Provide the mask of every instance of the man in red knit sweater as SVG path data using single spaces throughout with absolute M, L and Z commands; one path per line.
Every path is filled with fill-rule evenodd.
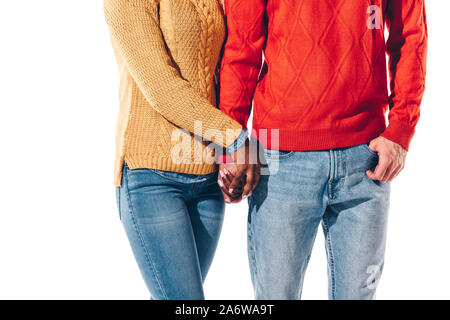
M 226 114 L 246 126 L 253 105 L 253 136 L 262 145 L 270 174 L 261 176 L 261 181 L 249 198 L 248 252 L 256 299 L 300 299 L 304 276 L 319 224 L 322 223 L 327 249 L 330 299 L 373 299 L 383 269 L 390 190 L 390 183 L 403 168 L 406 156 L 419 116 L 419 108 L 424 91 L 427 42 L 427 33 L 424 0 L 317 0 L 313 1 L 263 0 L 225 0 L 228 35 L 222 65 L 220 107 Z M 231 185 L 225 181 L 224 193 L 227 198 L 235 192 L 237 183 L 250 165 L 238 164 L 235 178 Z M 388 89 L 386 54 L 389 59 L 390 95 Z M 222 173 L 233 163 L 221 166 Z M 385 41 L 385 25 L 390 36 Z M 389 122 L 387 126 L 385 116 L 389 109 Z

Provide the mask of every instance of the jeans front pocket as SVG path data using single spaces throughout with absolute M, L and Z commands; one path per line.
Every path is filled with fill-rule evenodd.
M 294 154 L 294 151 L 287 151 L 275 150 L 265 149 L 264 152 L 265 157 L 268 159 L 279 159 L 279 160 L 288 158 Z
M 357 167 L 364 171 L 369 170 L 373 170 L 375 169 L 377 165 L 379 160 L 379 156 L 377 152 L 371 149 L 368 144 L 362 144 L 358 146 L 353 147 L 356 152 L 354 155 L 358 160 L 358 164 L 354 169 Z
M 207 174 L 201 175 L 188 174 L 169 171 L 164 171 L 152 169 L 151 170 L 152 173 L 157 175 L 160 177 L 170 181 L 183 184 L 187 184 L 198 183 L 206 181 L 209 179 L 214 178 L 215 172 Z
M 368 144 L 363 144 L 360 146 L 362 146 L 364 150 L 368 152 L 369 154 L 378 156 L 378 153 L 370 148 Z

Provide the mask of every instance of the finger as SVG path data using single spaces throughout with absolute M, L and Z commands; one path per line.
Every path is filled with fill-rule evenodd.
M 243 184 L 242 179 L 240 182 L 238 186 L 234 188 L 232 192 L 229 192 L 230 186 L 232 182 L 232 180 L 230 176 L 225 176 L 225 178 L 221 180 L 224 182 L 225 187 L 231 196 L 236 197 L 240 197 L 242 193 Z
M 392 174 L 395 169 L 394 165 L 392 163 L 387 169 L 384 175 L 380 181 L 383 183 L 387 183 L 391 181 L 390 180 L 392 176 Z
M 393 158 L 389 158 L 389 159 L 386 172 L 385 173 L 381 180 L 382 183 L 386 183 L 391 182 L 393 178 L 393 174 L 397 169 L 400 164 L 400 163 L 397 158 L 395 161 Z
M 224 168 L 223 170 L 223 174 L 221 171 L 222 182 L 223 181 L 226 188 L 229 189 L 231 184 L 233 180 L 234 175 L 228 169 Z M 240 197 L 242 193 L 242 184 L 243 186 L 242 180 L 239 185 L 237 187 L 233 188 L 233 191 L 231 192 L 235 197 L 238 196 Z
M 401 172 L 402 172 L 404 168 L 404 164 L 400 165 L 396 173 L 395 172 L 395 177 L 394 175 L 393 179 L 396 179 Z
M 392 182 L 397 174 L 397 173 L 399 170 L 398 171 L 398 167 L 393 167 L 391 171 L 389 177 L 385 179 L 385 182 L 388 183 Z
M 255 167 L 253 171 L 254 171 L 253 183 L 251 184 L 250 189 L 250 190 L 247 195 L 248 197 L 252 196 L 252 194 L 255 189 L 259 183 L 260 179 L 260 170 L 259 166 L 253 166 Z
M 224 201 L 229 204 L 236 203 L 240 201 L 241 200 L 241 196 L 240 195 L 238 196 L 231 196 L 227 195 L 223 190 L 222 192 L 224 199 Z
M 242 197 L 244 198 L 248 197 L 249 193 L 254 190 L 253 189 L 255 175 L 252 168 L 249 169 L 246 176 L 247 180 L 243 190 Z
M 395 178 L 396 180 L 396 178 L 402 170 L 403 168 L 402 164 L 398 165 L 395 169 L 392 174 L 389 182 L 392 182 Z
M 239 170 L 233 178 L 232 182 L 231 183 L 228 191 L 231 193 L 239 187 L 243 178 L 245 174 L 245 171 L 243 170 Z
M 230 175 L 225 174 L 224 170 L 222 170 L 219 172 L 220 178 L 227 189 L 228 189 L 232 181 L 232 179 Z
M 379 175 L 377 180 L 383 183 L 385 183 L 386 178 L 389 176 L 392 164 L 392 162 L 390 161 L 386 162 L 383 162 L 384 167 L 385 165 L 385 170 L 380 171 Z M 375 173 L 376 175 L 376 171 L 375 169 Z
M 231 203 L 232 199 L 226 194 L 224 190 L 221 190 L 222 194 L 224 198 L 224 201 L 227 203 Z
M 227 189 L 222 189 L 222 193 L 224 194 L 225 202 L 228 203 L 237 203 L 241 201 L 242 199 L 242 193 L 241 191 L 237 193 L 229 193 L 229 190 Z
M 231 194 L 225 189 L 226 190 L 222 189 L 221 190 L 224 196 L 224 198 L 227 203 L 231 203 L 237 199 L 241 198 L 241 193 L 237 194 Z
M 229 186 L 232 182 L 231 177 L 230 175 L 221 174 L 219 173 L 220 176 L 218 178 L 218 184 L 222 192 L 224 197 L 224 201 L 229 204 L 236 203 L 240 202 L 242 199 L 242 187 L 241 185 L 237 186 L 233 192 L 229 192 Z
M 234 177 L 234 175 L 231 171 L 226 168 L 223 168 L 224 174 L 228 175 L 229 176 Z
M 260 181 L 261 175 L 261 169 L 259 165 L 255 166 L 255 177 L 253 189 L 252 191 L 257 187 Z
M 236 195 L 229 193 L 228 189 L 223 182 L 221 178 L 219 178 L 217 182 L 224 196 L 224 198 L 225 202 L 230 203 L 236 198 Z
M 225 186 L 221 178 L 218 178 L 217 183 L 223 194 L 224 198 L 225 201 L 228 202 L 230 201 L 230 196 L 228 192 L 228 190 Z
M 225 168 L 220 171 L 219 170 L 219 175 L 221 179 L 225 186 L 225 187 L 229 188 L 233 180 L 234 176 L 233 174 L 229 172 L 226 168 Z
M 380 160 L 380 161 L 377 166 L 373 172 L 369 170 L 367 171 L 366 172 L 368 176 L 371 180 L 376 180 L 381 181 L 385 174 L 387 169 L 388 169 L 388 164 L 386 161 Z

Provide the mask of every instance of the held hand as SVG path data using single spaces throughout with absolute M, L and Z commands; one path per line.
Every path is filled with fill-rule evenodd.
M 241 184 L 231 192 L 229 192 L 229 189 L 234 177 L 237 172 L 237 166 L 233 161 L 232 163 L 220 164 L 219 169 L 218 184 L 223 194 L 226 203 L 237 203 L 241 201 L 242 197 L 243 187 L 244 181 L 241 181 Z
M 232 157 L 234 162 L 231 164 L 224 164 L 219 167 L 219 185 L 221 188 L 227 202 L 232 203 L 230 202 L 237 203 L 249 196 L 250 196 L 258 184 L 260 179 L 260 165 L 257 154 L 256 147 L 252 148 L 249 142 L 247 141 L 244 147 L 240 148 Z
M 378 165 L 373 172 L 369 170 L 366 173 L 370 179 L 379 181 L 383 183 L 387 183 L 390 182 L 397 177 L 404 167 L 407 155 L 407 151 L 400 145 L 394 142 L 383 137 L 379 137 L 371 141 L 369 148 L 378 153 L 379 159 Z

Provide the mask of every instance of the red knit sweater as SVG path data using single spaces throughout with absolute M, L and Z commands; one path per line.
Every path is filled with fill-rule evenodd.
M 254 101 L 253 133 L 265 147 L 283 150 L 317 150 L 351 146 L 367 142 L 380 135 L 397 143 L 408 149 L 419 117 L 419 108 L 424 91 L 427 44 L 427 32 L 424 0 L 256 0 L 225 0 L 225 11 L 229 33 L 222 62 L 220 107 L 224 112 L 245 126 Z M 390 90 L 389 95 L 386 62 L 386 53 L 389 58 Z M 389 107 L 389 124 L 386 129 L 385 115 Z M 389 32 L 389 38 L 385 41 L 385 24 Z

